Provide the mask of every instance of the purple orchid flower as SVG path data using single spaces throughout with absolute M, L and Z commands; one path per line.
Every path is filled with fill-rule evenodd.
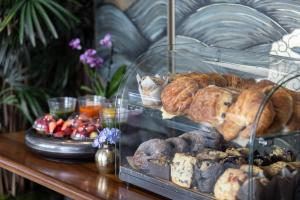
M 84 64 L 88 64 L 91 68 L 98 67 L 103 65 L 104 61 L 101 57 L 96 55 L 96 50 L 94 49 L 87 49 L 84 53 L 80 55 L 80 61 Z
M 81 50 L 82 48 L 81 44 L 80 43 L 80 39 L 78 38 L 74 38 L 76 39 L 72 39 L 69 43 L 69 46 L 73 49 Z
M 112 42 L 111 35 L 112 34 L 108 33 L 103 37 L 105 38 L 101 39 L 99 43 L 100 43 L 100 45 L 104 46 L 102 47 L 111 48 L 112 46 Z

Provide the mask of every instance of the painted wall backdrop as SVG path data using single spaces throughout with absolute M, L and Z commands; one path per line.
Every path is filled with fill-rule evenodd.
M 300 58 L 299 50 L 300 44 L 300 0 L 176 0 L 176 43 L 198 43 L 196 45 L 221 47 L 258 52 L 262 54 L 271 54 L 297 58 Z M 99 40 L 105 33 L 110 32 L 113 36 L 114 45 L 116 54 L 115 56 L 116 64 L 121 63 L 128 63 L 128 64 L 151 47 L 166 44 L 167 14 L 167 0 L 95 0 L 96 4 L 96 39 Z

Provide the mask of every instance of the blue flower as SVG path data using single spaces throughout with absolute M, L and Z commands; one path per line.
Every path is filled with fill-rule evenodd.
M 117 140 L 118 141 L 120 133 L 120 130 L 116 128 L 104 128 L 104 129 L 100 131 L 99 135 L 95 138 L 92 144 L 93 147 L 96 147 L 101 148 L 103 144 L 103 143 L 116 144 Z

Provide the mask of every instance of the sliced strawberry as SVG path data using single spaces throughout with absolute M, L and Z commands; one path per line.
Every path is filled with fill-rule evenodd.
M 58 124 L 56 125 L 63 125 L 64 124 L 64 120 L 63 119 L 59 119 L 56 123 Z
M 61 125 L 57 125 L 56 123 L 56 127 L 54 131 L 54 132 L 58 132 L 62 131 L 62 126 Z
M 48 125 L 49 133 L 53 133 L 56 127 L 56 122 L 55 121 L 51 121 Z
M 61 129 L 64 131 L 64 130 L 72 125 L 72 120 L 68 120 L 63 123 L 65 124 L 63 124 Z
M 70 136 L 72 134 L 73 130 L 71 127 L 68 127 L 63 131 L 65 136 Z
M 53 134 L 54 137 L 60 138 L 64 137 L 64 132 L 62 131 L 60 131 Z

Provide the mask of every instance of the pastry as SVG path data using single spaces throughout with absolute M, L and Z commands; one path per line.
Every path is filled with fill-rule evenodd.
M 261 155 L 258 151 L 254 151 L 253 156 L 254 156 L 254 160 L 253 161 L 254 165 L 260 166 L 264 166 L 272 164 L 272 162 L 269 156 L 265 155 Z
M 251 175 L 255 176 L 264 175 L 264 170 L 257 166 L 253 165 L 244 164 L 240 166 L 240 169 L 245 172 L 248 173 L 250 170 L 251 167 L 253 171 L 252 172 L 253 174 Z
M 223 88 L 215 86 L 209 86 L 199 90 L 195 95 L 188 111 L 188 117 L 195 122 L 202 123 L 207 123 L 211 125 L 216 126 L 223 123 L 226 113 L 229 107 L 234 101 L 237 95 L 228 89 Z
M 144 106 L 152 107 L 156 107 L 161 105 L 161 97 L 160 99 L 161 92 L 163 88 L 167 83 L 169 81 L 165 78 L 161 78 L 159 75 L 153 76 L 148 76 L 140 77 L 138 73 L 137 75 L 137 79 L 139 92 L 141 96 L 142 102 Z
M 227 157 L 228 155 L 227 153 L 220 151 L 215 150 L 213 149 L 206 148 L 204 149 L 198 153 L 196 155 L 197 160 L 209 160 L 218 161 L 223 159 Z
M 288 132 L 298 130 L 300 129 L 300 122 L 299 124 L 300 118 L 300 94 L 299 92 L 289 91 L 289 92 L 293 99 L 293 111 L 292 115 L 290 119 L 285 126 L 284 131 Z
M 271 97 L 272 104 L 273 104 L 276 115 L 275 119 L 277 118 L 279 122 L 283 125 L 286 125 L 291 117 L 293 112 L 293 100 L 292 96 L 288 93 L 288 91 L 282 88 L 279 88 L 279 89 L 275 91 L 273 95 Z
M 281 170 L 287 166 L 288 166 L 288 163 L 280 161 L 275 163 L 274 163 L 268 166 L 266 166 L 262 167 L 266 174 L 270 176 L 271 177 L 275 176 L 276 175 L 281 172 Z
M 201 88 L 205 87 L 209 85 L 213 85 L 214 84 L 214 80 L 210 78 L 211 77 L 207 74 L 196 72 L 191 72 L 193 73 L 178 74 L 174 76 L 173 77 L 173 81 L 177 81 L 181 79 L 190 78 L 194 80 L 199 84 L 200 88 Z
M 165 140 L 167 143 L 171 145 L 172 150 L 173 154 L 178 153 L 182 153 L 191 151 L 190 150 L 190 148 L 187 141 L 182 138 L 178 137 L 172 137 L 174 138 L 169 138 Z
M 215 73 L 208 73 L 208 75 L 210 79 L 214 84 L 216 86 L 222 87 L 226 87 L 227 85 L 227 81 L 221 74 Z
M 242 157 L 246 159 L 247 159 L 249 154 L 249 149 L 247 148 L 228 148 L 224 151 L 230 156 Z
M 166 142 L 165 140 L 159 139 L 152 139 L 142 143 L 137 149 L 135 153 L 134 152 L 133 160 L 136 166 L 142 169 L 147 169 L 149 161 L 152 160 L 161 159 L 162 157 L 166 157 L 166 160 L 170 158 L 172 153 L 172 149 L 171 145 Z
M 296 160 L 296 156 L 295 155 L 292 151 L 273 145 L 270 152 L 266 153 L 270 158 L 273 161 L 271 162 L 283 161 L 288 162 L 292 162 Z
M 255 84 L 255 80 L 253 79 L 244 79 L 238 76 L 229 74 L 225 74 L 222 76 L 226 79 L 227 83 L 227 87 L 238 88 L 242 89 L 246 89 L 250 88 Z
M 220 148 L 223 143 L 223 139 L 221 135 L 219 133 L 215 132 L 207 132 L 199 130 L 195 130 L 195 131 L 188 132 L 181 135 L 179 137 L 185 140 L 188 144 L 190 148 L 190 152 L 192 153 L 196 153 L 200 151 L 205 148 L 221 149 Z
M 196 133 L 201 135 L 204 139 L 204 145 L 206 148 L 210 148 L 214 149 L 219 150 L 223 147 L 224 143 L 224 140 L 221 134 L 215 130 L 214 129 L 212 130 L 208 131 L 198 130 L 190 132 L 192 133 Z
M 161 94 L 161 98 L 164 111 L 165 111 L 170 114 L 175 115 L 184 115 L 187 111 L 189 108 L 192 101 L 192 97 L 195 95 L 199 88 L 199 86 L 198 82 L 190 78 L 186 77 L 184 77 L 176 80 L 167 85 L 163 90 Z
M 245 164 L 248 162 L 244 159 L 246 158 L 235 156 L 229 156 L 220 161 L 220 163 L 222 163 L 225 169 L 232 168 L 234 168 L 239 169 L 241 165 Z
M 219 177 L 224 171 L 224 169 L 222 165 L 216 161 L 210 160 L 205 160 L 201 161 L 198 161 L 195 167 L 195 173 L 194 171 L 195 177 L 195 181 L 197 185 L 198 190 L 201 192 L 209 193 L 213 192 L 213 189 L 216 182 Z
M 182 153 L 176 153 L 172 161 L 171 168 L 171 178 L 172 182 L 182 187 L 187 188 L 191 188 L 193 180 L 194 173 L 194 169 L 197 159 L 194 157 L 190 155 Z
M 224 122 L 218 129 L 223 136 L 225 140 L 229 141 L 235 139 L 240 133 L 242 138 L 247 139 L 250 137 L 251 130 L 255 122 L 255 117 L 259 110 L 263 100 L 266 96 L 264 92 L 257 90 L 247 89 L 242 92 L 235 103 L 229 108 L 225 118 Z M 261 135 L 265 133 L 272 123 L 275 116 L 274 108 L 270 101 L 266 103 L 260 116 L 258 124 L 256 130 L 256 135 Z
M 170 159 L 165 156 L 163 156 L 159 158 L 154 160 L 149 160 L 147 169 L 150 170 L 147 173 L 153 176 L 161 178 L 169 181 L 170 179 Z
M 274 122 L 269 129 L 268 133 L 275 133 L 283 129 L 284 132 L 294 131 L 300 129 L 300 124 L 298 123 L 300 119 L 300 96 L 299 92 L 296 92 L 285 89 L 281 87 L 281 88 L 277 89 L 271 97 L 271 100 L 273 104 L 275 109 L 276 115 Z M 259 82 L 258 82 L 255 88 L 265 88 L 266 91 L 270 91 L 272 88 L 276 86 L 276 84 L 271 81 L 267 80 L 263 80 Z
M 205 144 L 205 138 L 197 131 L 191 131 L 193 132 L 188 132 L 181 135 L 179 137 L 185 140 L 189 146 L 190 147 L 190 151 L 191 153 L 196 152 L 198 152 L 206 147 Z
M 243 171 L 239 169 L 233 169 L 229 168 L 219 177 L 214 187 L 214 194 L 217 200 L 236 200 L 239 191 L 244 182 L 247 180 L 247 174 Z
M 290 119 L 292 115 L 294 102 L 292 95 L 290 94 L 288 90 L 282 87 L 280 87 L 275 90 L 270 98 L 271 101 L 274 107 L 274 110 L 276 114 L 274 121 L 274 122 L 269 129 L 268 133 L 274 133 L 281 130 L 287 123 Z M 261 89 L 267 94 L 277 87 L 277 85 L 271 81 L 267 80 L 262 80 L 253 86 L 253 89 Z

